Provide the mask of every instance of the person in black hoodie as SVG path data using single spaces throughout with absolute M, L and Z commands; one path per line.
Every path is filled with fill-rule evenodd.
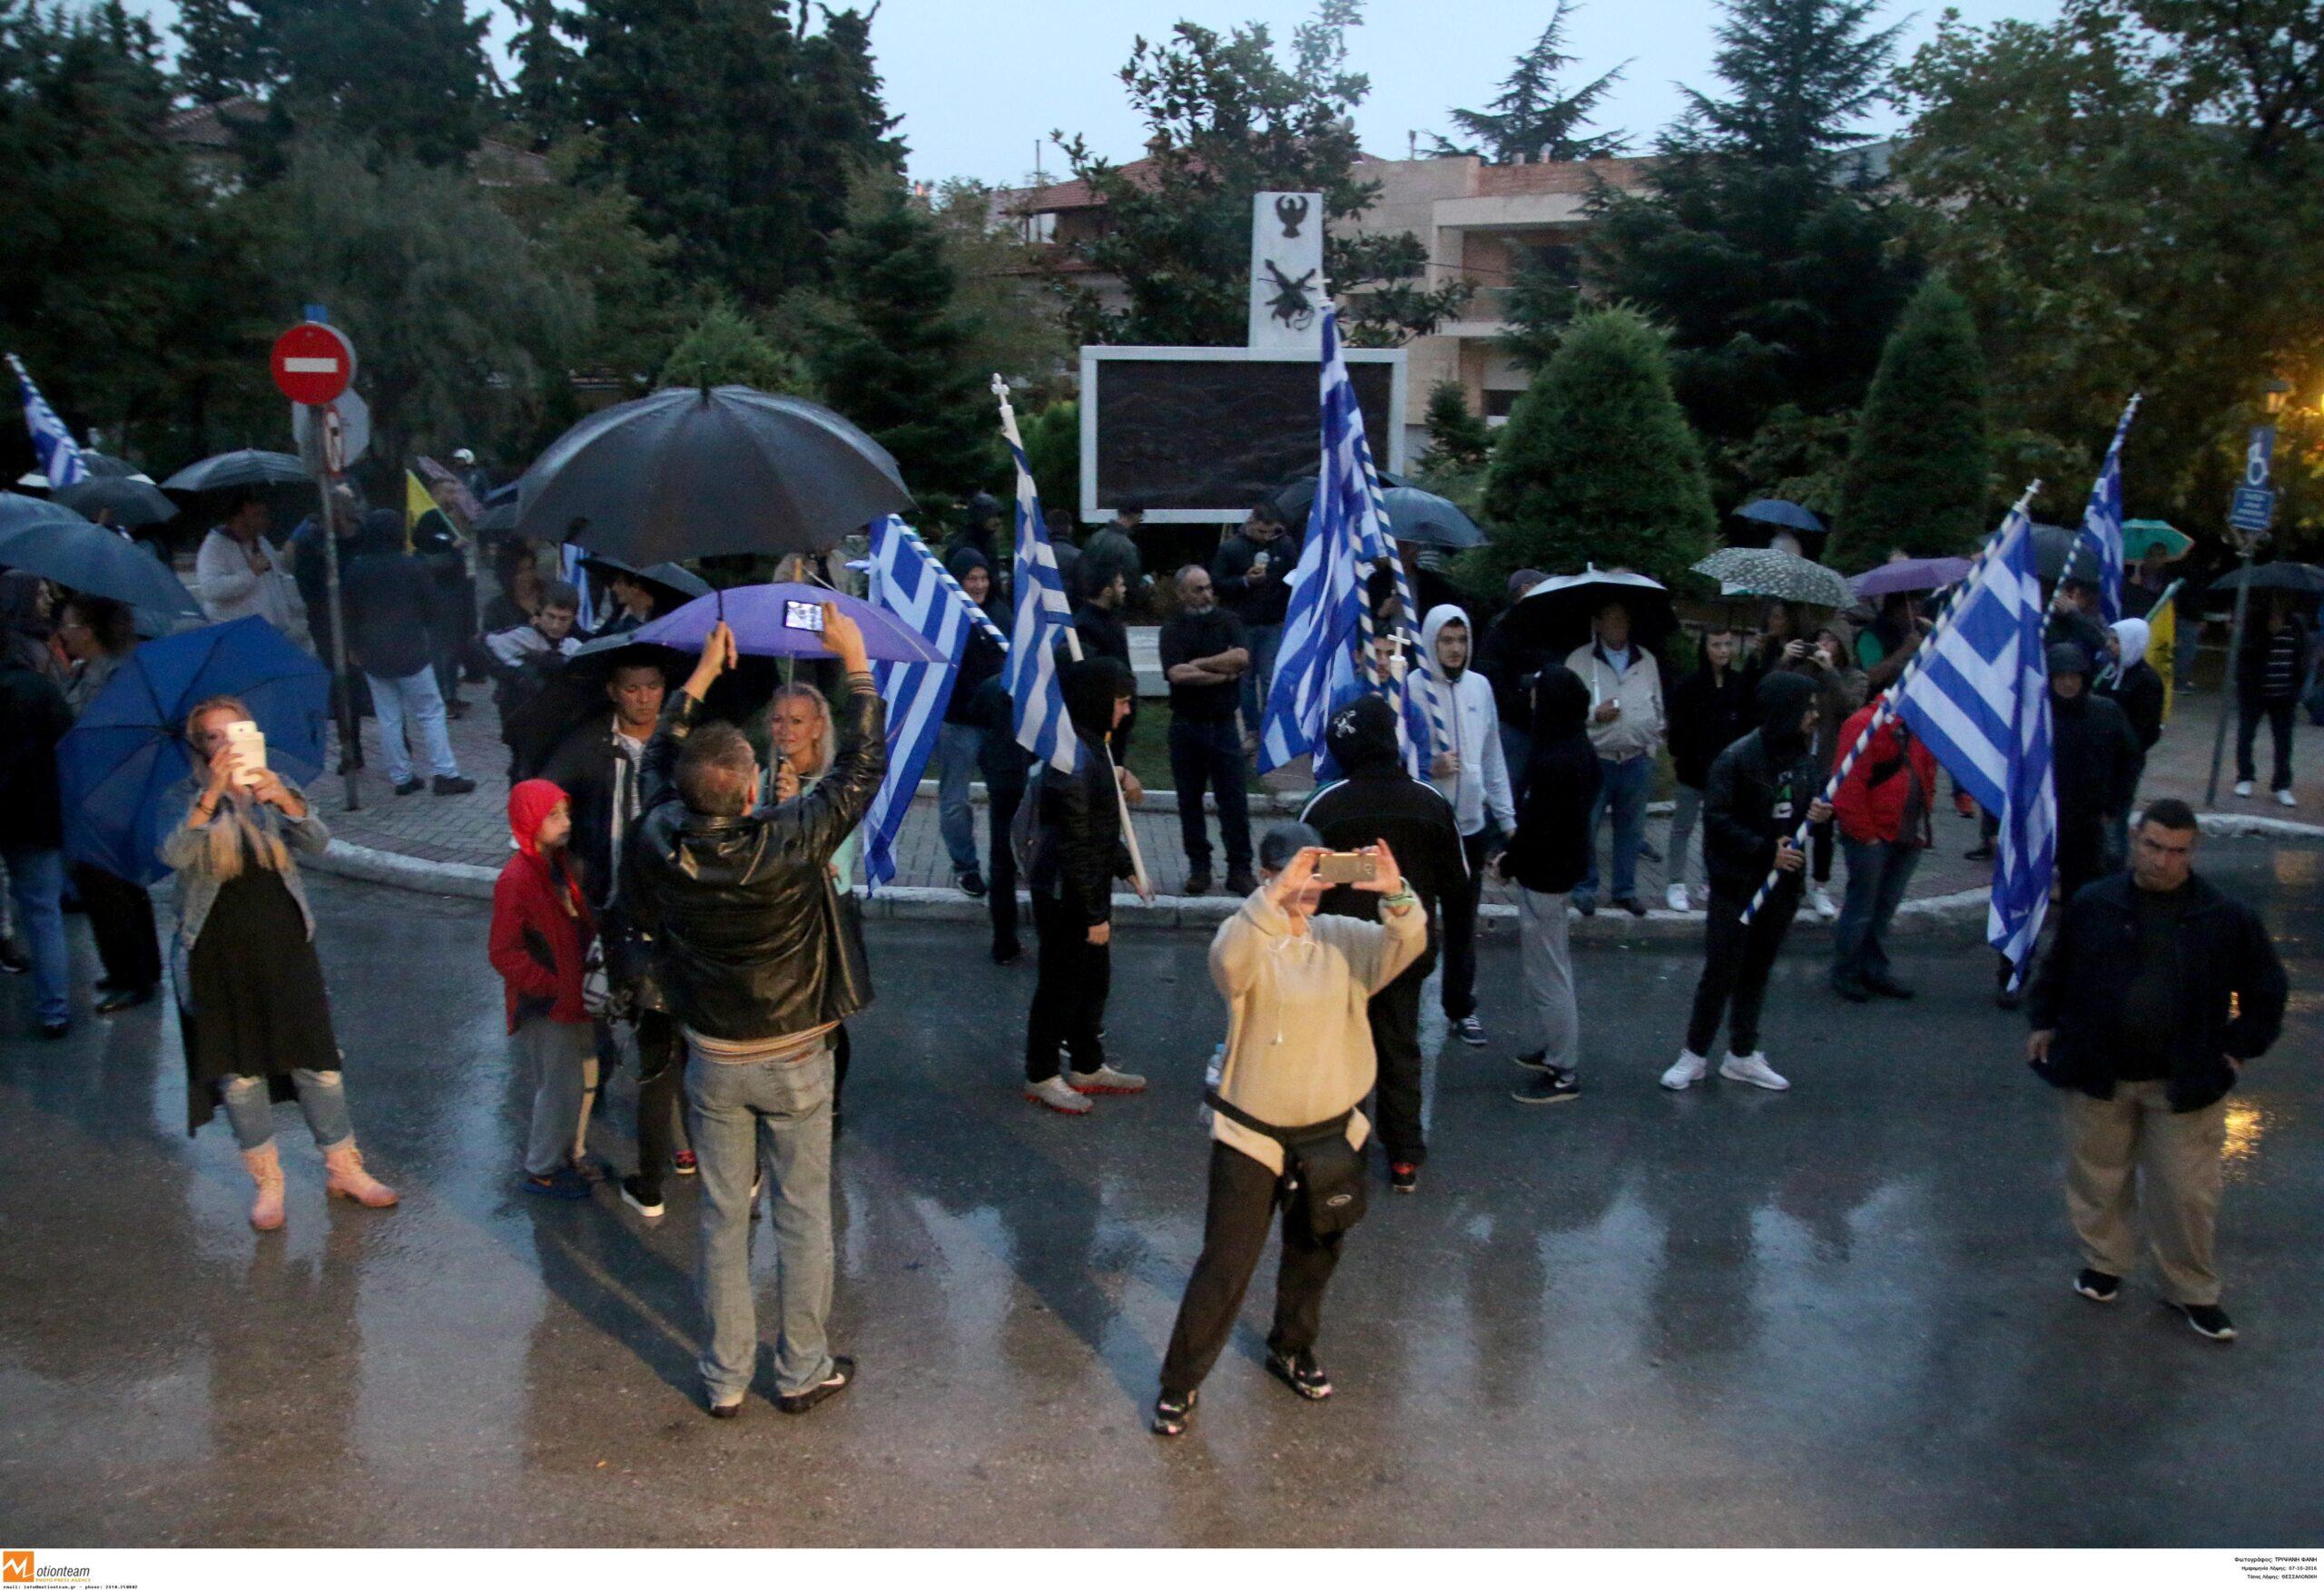
M 1518 885 L 1522 978 L 1531 1007 L 1531 1026 L 1541 1041 L 1519 1054 L 1518 1064 L 1541 1074 L 1512 1094 L 1520 1104 L 1552 1104 L 1577 1097 L 1579 1020 L 1571 962 L 1568 896 L 1586 873 L 1591 840 L 1590 812 L 1603 772 L 1587 734 L 1589 692 L 1580 676 L 1559 663 L 1540 670 L 1531 679 L 1531 759 L 1514 835 L 1500 861 L 1502 875 Z
M 1422 1121 L 1423 1090 L 1419 1016 L 1423 987 L 1437 958 L 1443 901 L 1467 888 L 1468 870 L 1454 810 L 1435 786 L 1405 774 L 1396 744 L 1396 711 L 1382 695 L 1359 695 L 1333 712 L 1326 728 L 1327 751 L 1343 777 L 1311 796 L 1298 820 L 1316 830 L 1334 850 L 1353 850 L 1384 840 L 1423 908 L 1428 935 L 1423 954 L 1367 1003 L 1378 1067 L 1376 1123 L 1389 1164 L 1392 1190 L 1416 1192 L 1419 1168 L 1426 1156 Z M 1376 914 L 1376 897 L 1341 885 L 1325 893 L 1319 910 L 1369 918 Z
M 972 899 L 984 896 L 988 885 L 979 870 L 970 795 L 970 774 L 977 765 L 983 735 L 971 706 L 978 686 L 1001 671 L 1004 659 L 1001 646 L 979 625 L 970 625 L 955 681 L 944 713 L 933 763 L 939 784 L 939 826 L 959 889 Z M 987 555 L 971 545 L 958 545 L 947 555 L 944 565 L 972 601 L 991 618 L 992 579 Z
M 1079 744 L 1078 767 L 1069 775 L 1046 765 L 1038 788 L 1037 833 L 1029 878 L 1039 949 L 1039 971 L 1028 1023 L 1025 1097 L 1060 1114 L 1081 1115 L 1090 1111 L 1089 1095 L 1142 1093 L 1146 1080 L 1107 1065 L 1101 1036 L 1110 976 L 1110 924 L 1113 879 L 1129 876 L 1132 865 L 1120 833 L 1115 773 L 1106 738 L 1128 712 L 1136 684 L 1128 666 L 1112 658 L 1088 658 L 1064 665 L 1059 683 Z M 1060 1075 L 1067 1055 L 1072 1062 L 1071 1078 Z
M 1659 1079 L 1664 1087 L 1680 1091 L 1705 1077 L 1709 1049 L 1724 1016 L 1729 1025 L 1729 1051 L 1718 1068 L 1721 1077 L 1779 1092 L 1790 1086 L 1758 1050 L 1759 1018 L 1774 959 L 1802 900 L 1806 852 L 1791 841 L 1803 814 L 1811 824 L 1829 823 L 1833 809 L 1817 794 L 1825 776 L 1814 752 L 1818 715 L 1816 684 L 1802 674 L 1780 671 L 1764 677 L 1756 690 L 1760 725 L 1713 760 L 1705 788 L 1704 822 L 1706 863 L 1711 891 L 1707 913 L 1705 965 L 1694 999 L 1684 1050 Z M 1742 915 L 1772 868 L 1781 876 L 1748 925 Z
M 978 763 L 988 791 L 989 846 L 991 871 L 988 907 L 992 931 L 991 957 L 997 965 L 1010 965 L 1023 955 L 1018 936 L 1018 876 L 1011 836 L 1015 819 L 1025 794 L 1033 757 L 1015 738 L 1014 706 L 1005 675 L 997 673 L 981 681 L 970 698 L 970 711 L 980 730 Z
M 1691 909 L 1688 889 L 1692 847 L 1710 766 L 1716 757 L 1753 728 L 1756 673 L 1745 672 L 1740 661 L 1740 638 L 1730 626 L 1708 629 L 1702 638 L 1699 666 L 1672 688 L 1667 699 L 1668 741 L 1673 760 L 1676 786 L 1667 850 L 1667 905 L 1677 912 Z

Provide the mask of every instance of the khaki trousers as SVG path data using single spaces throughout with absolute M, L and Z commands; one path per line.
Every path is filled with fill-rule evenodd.
M 2214 1262 L 2214 1228 L 2221 1191 L 2227 1105 L 2224 1098 L 2198 1112 L 2173 1114 L 2161 1081 L 2117 1083 L 2112 1099 L 2099 1100 L 2075 1091 L 2066 1094 L 2064 1114 L 2068 1148 L 2067 1203 L 2088 1267 L 2119 1277 L 2129 1275 L 2138 1258 L 2132 1211 L 2141 1213 L 2166 1297 L 2174 1303 L 2194 1305 L 2218 1303 L 2221 1287 Z

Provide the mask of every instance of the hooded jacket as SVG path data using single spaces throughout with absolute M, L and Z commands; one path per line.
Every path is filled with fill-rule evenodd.
M 1532 677 L 1531 753 L 1528 762 L 1526 792 L 1519 810 L 1515 834 L 1502 861 L 1504 871 L 1524 889 L 1537 893 L 1561 894 L 1577 888 L 1588 872 L 1591 845 L 1590 812 L 1604 773 L 1587 735 L 1588 692 L 1579 676 L 1561 665 L 1551 664 Z
M 1820 715 L 1815 747 L 1820 765 L 1827 771 L 1836 759 L 1842 725 L 1863 705 L 1868 693 L 1868 674 L 1856 663 L 1855 630 L 1846 620 L 1835 615 L 1818 625 L 1807 657 L 1781 665 L 1784 671 L 1797 673 L 1809 680 L 1816 689 Z M 1827 633 L 1838 642 L 1839 663 L 1828 667 L 1815 661 L 1821 650 L 1820 639 Z
M 1799 733 L 1799 722 L 1816 700 L 1815 683 L 1798 673 L 1777 671 L 1762 680 L 1757 690 L 1759 726 L 1723 751 L 1712 763 L 1705 790 L 1703 817 L 1706 869 L 1715 894 L 1748 899 L 1773 868 L 1779 840 L 1794 831 L 1823 783 L 1811 739 Z M 1798 892 L 1802 872 L 1786 874 L 1777 887 Z
M 1678 782 L 1692 790 L 1702 790 L 1713 759 L 1756 725 L 1755 693 L 1757 673 L 1745 671 L 1739 646 L 1736 660 L 1720 674 L 1716 674 L 1707 654 L 1695 670 L 1671 688 L 1668 699 L 1669 742 Z
M 969 626 L 959 667 L 943 716 L 944 722 L 974 726 L 979 721 L 971 705 L 977 690 L 985 679 L 1000 673 L 1005 659 L 1000 644 L 980 626 L 972 624 Z M 991 578 L 991 565 L 986 554 L 972 546 L 957 546 L 945 557 L 945 566 L 956 580 L 962 580 L 970 570 L 982 567 Z M 991 598 L 990 594 L 984 610 L 990 617 Z M 989 592 L 998 593 L 997 580 Z
M 2079 673 L 2086 687 L 2072 699 L 2060 697 L 2053 687 L 2051 701 L 2059 863 L 2063 876 L 2083 880 L 2102 870 L 2106 826 L 2128 810 L 2144 758 L 2125 715 L 2116 702 L 2086 688 L 2092 673 L 2079 643 L 2063 641 L 2049 647 L 2050 673 Z
M 1353 850 L 1385 840 L 1423 908 L 1430 934 L 1427 951 L 1402 976 L 1424 977 L 1433 963 L 1438 904 L 1449 892 L 1467 886 L 1468 871 L 1452 806 L 1434 785 L 1406 775 L 1398 756 L 1394 709 L 1384 697 L 1362 694 L 1335 711 L 1326 725 L 1326 742 L 1342 778 L 1315 791 L 1299 816 L 1336 850 Z M 1378 897 L 1337 885 L 1324 893 L 1319 911 L 1369 919 L 1376 918 Z
M 1857 843 L 1887 842 L 1925 849 L 1933 843 L 1931 816 L 1936 784 L 1936 761 L 1930 749 L 1893 716 L 1869 741 L 1834 794 L 1835 820 L 1843 838 Z M 1842 728 L 1840 743 L 1853 746 L 1878 710 L 1876 702 L 1857 709 Z
M 590 1021 L 582 994 L 586 954 L 596 927 L 579 882 L 563 856 L 545 856 L 537 844 L 540 825 L 553 809 L 568 799 L 563 790 L 546 780 L 523 781 L 510 791 L 507 805 L 510 830 L 518 849 L 504 865 L 495 888 L 488 954 L 492 965 L 504 979 L 507 1030 L 513 1034 L 524 1022 L 541 1018 L 575 1025 Z
M 1508 771 L 1499 732 L 1497 710 L 1491 683 L 1472 666 L 1448 672 L 1438 659 L 1437 638 L 1446 624 L 1458 624 L 1470 630 L 1472 661 L 1478 639 L 1464 610 L 1449 603 L 1431 609 L 1424 617 L 1420 640 L 1422 681 L 1433 724 L 1441 722 L 1448 741 L 1443 748 L 1459 758 L 1458 771 L 1432 780 L 1454 808 L 1462 836 L 1472 836 L 1484 830 L 1489 816 L 1505 833 L 1514 828 L 1516 818 Z
M 367 514 L 346 573 L 342 598 L 348 629 L 348 644 L 366 673 L 383 679 L 402 680 L 428 667 L 432 660 L 431 623 L 436 599 L 434 576 L 423 562 L 404 549 L 402 516 L 389 508 Z
M 2101 690 L 2120 706 L 2142 748 L 2142 758 L 2159 741 L 2167 695 L 2161 675 L 2144 660 L 2151 640 L 2150 622 L 2140 618 L 2125 618 L 2110 626 L 2119 643 L 2120 657 Z
M 1059 687 L 1080 746 L 1078 768 L 1071 773 L 1061 772 L 1052 764 L 1044 764 L 1038 792 L 1037 837 L 1027 883 L 1033 895 L 1059 900 L 1074 920 L 1088 928 L 1110 921 L 1113 879 L 1130 875 L 1130 859 L 1121 837 L 1114 766 L 1108 746 L 1113 705 L 1121 696 L 1127 667 L 1112 658 L 1093 657 L 1066 664 L 1059 673 Z

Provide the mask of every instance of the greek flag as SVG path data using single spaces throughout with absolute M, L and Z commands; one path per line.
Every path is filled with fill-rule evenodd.
M 1364 584 L 1370 569 L 1394 557 L 1385 509 L 1356 397 L 1342 351 L 1335 311 L 1328 306 L 1323 311 L 1321 372 L 1321 457 L 1318 480 L 1297 567 L 1288 580 L 1291 593 L 1261 737 L 1260 767 L 1265 772 L 1320 747 L 1334 696 L 1352 675 L 1370 676 L 1370 659 L 1354 656 L 1357 647 L 1371 641 L 1372 617 Z M 1408 707 L 1402 690 L 1393 684 L 1408 763 L 1415 757 Z M 1407 589 L 1400 625 L 1410 639 L 1416 618 Z
M 6 358 L 20 382 L 26 427 L 51 491 L 77 484 L 89 474 L 72 433 L 45 400 L 17 356 L 11 352 Z
M 938 738 L 971 626 L 978 626 L 1006 645 L 998 628 L 972 602 L 921 537 L 894 515 L 871 523 L 868 570 L 868 600 L 906 623 L 950 660 L 945 663 L 875 662 L 872 673 L 887 710 L 888 771 L 863 821 L 865 879 L 873 889 L 894 879 L 897 870 L 893 847 Z
M 2042 926 L 2054 865 L 2056 821 L 2049 690 L 2043 641 L 2043 610 L 2030 519 L 2021 501 L 1954 603 L 1953 622 L 1922 648 L 1926 661 L 1902 683 L 1896 712 L 1982 808 L 2000 817 L 1988 918 L 1988 939 L 2023 975 Z
M 2110 624 L 2122 617 L 2122 596 L 2125 575 L 2122 524 L 2124 514 L 2120 453 L 2141 398 L 2134 394 L 2122 414 L 2089 496 L 2075 548 L 2077 560 L 2087 558 L 2096 571 L 2104 620 Z
M 997 375 L 992 386 L 1000 406 L 1002 427 L 1016 469 L 1013 637 L 1003 676 L 1012 699 L 1018 741 L 1028 750 L 1062 772 L 1074 772 L 1080 751 L 1059 684 L 1056 650 L 1071 629 L 1071 614 L 1005 384 Z

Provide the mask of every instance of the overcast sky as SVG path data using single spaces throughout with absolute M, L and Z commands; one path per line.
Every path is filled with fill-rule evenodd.
M 1099 152 L 1124 160 L 1138 153 L 1142 135 L 1116 74 L 1137 34 L 1161 38 L 1180 17 L 1223 30 L 1241 21 L 1265 21 L 1284 45 L 1313 0 L 881 0 L 872 38 L 891 110 L 902 115 L 913 176 L 935 181 L 960 175 L 1013 186 L 1033 168 L 1039 139 L 1043 171 L 1053 175 L 1064 169 L 1050 132 L 1083 133 Z M 1482 106 L 1552 10 L 1539 0 L 1367 0 L 1365 25 L 1351 34 L 1352 67 L 1371 76 L 1372 92 L 1357 118 L 1366 151 L 1401 159 L 1412 133 L 1450 132 L 1448 106 Z M 1569 47 L 1580 57 L 1575 82 L 1628 60 L 1626 74 L 1610 95 L 1602 123 L 1645 138 L 1681 109 L 1679 83 L 1709 89 L 1713 0 L 1584 0 L 1571 22 Z M 1955 0 L 1973 23 L 2014 16 L 2044 21 L 2057 12 L 2057 0 Z M 1905 19 L 1906 47 L 1932 35 L 1944 5 L 1884 7 L 1883 23 Z M 133 5 L 165 20 L 175 14 L 172 0 L 131 0 Z M 1894 131 L 1897 118 L 1884 109 L 1866 126 L 1875 134 Z M 510 29 L 504 13 L 496 30 L 504 40 Z

